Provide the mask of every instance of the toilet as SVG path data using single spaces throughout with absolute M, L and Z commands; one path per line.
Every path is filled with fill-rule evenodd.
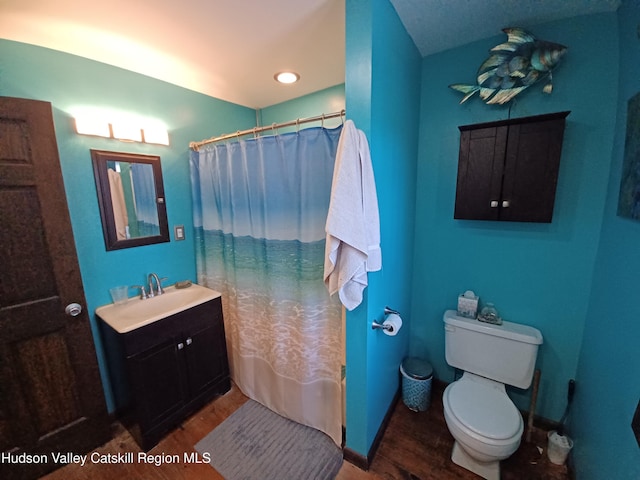
M 511 385 L 523 389 L 530 387 L 534 371 L 538 349 L 543 341 L 542 333 L 535 328 L 506 321 L 499 325 L 484 323 L 478 320 L 458 316 L 456 310 L 447 310 L 444 315 L 446 361 L 451 366 L 463 371 L 461 378 L 448 385 L 443 394 L 443 402 L 445 421 L 455 441 L 451 456 L 452 462 L 488 480 L 500 480 L 500 462 L 513 454 L 519 447 L 524 428 L 524 423 L 520 412 L 507 395 L 505 385 Z

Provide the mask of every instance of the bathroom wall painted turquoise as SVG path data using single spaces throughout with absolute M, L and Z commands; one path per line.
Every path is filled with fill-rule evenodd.
M 43 48 L 0 39 L 0 95 L 43 100 L 52 103 L 59 152 L 75 242 L 87 301 L 86 307 L 91 314 L 92 327 L 109 411 L 115 409 L 108 375 L 105 369 L 104 355 L 93 314 L 96 307 L 111 302 L 108 290 L 112 286 L 142 284 L 150 271 L 168 277 L 167 284 L 184 279 L 195 280 L 195 269 L 188 156 L 189 141 L 210 137 L 215 133 L 253 127 L 255 123 L 255 110 L 225 102 L 134 73 L 79 57 Z M 103 239 L 90 153 L 91 148 L 157 155 L 161 157 L 171 242 L 167 243 L 107 252 Z M 171 145 L 167 147 L 141 144 L 77 135 L 74 130 L 72 112 L 79 107 L 106 108 L 120 110 L 132 115 L 147 116 L 165 122 L 168 128 Z M 173 225 L 185 225 L 187 240 L 177 242 L 173 240 Z
M 589 301 L 607 187 L 616 115 L 618 58 L 616 14 L 612 13 L 578 17 L 548 24 L 526 26 L 539 38 L 567 45 L 568 53 L 553 75 L 554 90 L 551 95 L 542 94 L 542 85 L 535 85 L 518 96 L 511 106 L 488 106 L 476 97 L 459 106 L 460 94 L 446 87 L 451 83 L 473 83 L 478 66 L 487 56 L 489 49 L 506 39 L 501 35 L 424 58 L 418 174 L 411 338 L 411 353 L 431 359 L 437 377 L 448 382 L 454 380 L 454 370 L 445 363 L 442 310 L 456 307 L 457 295 L 468 289 L 475 290 L 483 302 L 492 301 L 505 319 L 539 328 L 545 339 L 538 356 L 541 379 L 536 414 L 559 421 L 565 405 L 567 381 L 575 377 Z M 457 220 L 453 218 L 457 172 L 460 125 L 562 111 L 571 110 L 567 119 L 553 220 L 551 224 L 537 224 Z M 522 410 L 529 410 L 529 393 L 514 388 L 509 392 Z
M 575 442 L 573 453 L 576 477 L 582 480 L 617 479 L 640 479 L 640 450 L 630 426 L 640 395 L 640 320 L 638 312 L 638 273 L 640 269 L 640 222 L 616 216 L 616 212 L 624 152 L 628 100 L 640 91 L 640 44 L 636 27 L 640 24 L 640 5 L 636 2 L 625 2 L 618 11 L 620 76 L 618 88 L 617 112 L 612 161 L 599 246 L 597 254 L 583 341 L 576 378 L 576 390 L 568 432 Z
M 346 446 L 364 457 L 368 454 L 385 415 L 399 386 L 399 365 L 408 350 L 411 299 L 410 286 L 412 271 L 413 230 L 415 206 L 415 182 L 418 133 L 421 57 L 388 0 L 347 0 L 346 65 L 346 91 L 347 115 L 369 138 L 380 212 L 383 270 L 369 275 L 369 283 L 362 305 L 347 314 L 347 423 Z M 371 329 L 372 320 L 383 320 L 385 305 L 397 310 L 403 315 L 405 326 L 396 337 L 389 337 Z
M 339 112 L 345 109 L 345 84 L 340 84 L 305 96 L 264 108 L 259 110 L 260 124 L 266 126 L 281 122 L 288 122 L 293 120 L 314 117 L 324 114 Z M 341 124 L 344 119 L 342 118 L 328 119 L 324 122 L 325 127 L 332 128 Z M 277 133 L 283 133 L 297 130 L 295 126 L 289 127 L 279 128 Z M 320 126 L 321 122 L 310 124 L 312 126 Z M 301 124 L 300 128 L 305 128 L 308 124 Z
M 149 271 L 168 277 L 167 285 L 183 279 L 195 280 L 195 268 L 188 155 L 188 142 L 256 126 L 256 111 L 207 96 L 138 74 L 75 56 L 36 46 L 0 39 L 0 95 L 42 100 L 52 103 L 58 146 L 75 242 L 83 280 L 88 312 L 111 301 L 108 291 L 110 287 L 123 284 L 131 285 L 143 283 Z M 170 243 L 107 252 L 104 245 L 89 149 L 99 149 L 157 155 L 161 158 L 171 239 Z M 156 119 L 165 123 L 169 131 L 171 145 L 167 147 L 124 142 L 96 137 L 77 135 L 74 130 L 73 113 L 79 107 L 103 108 Z M 311 116 L 344 108 L 344 85 L 339 85 L 290 102 L 295 108 L 282 104 L 266 108 L 261 112 L 269 123 L 286 121 L 300 117 Z M 116 408 L 106 367 L 96 320 L 92 312 L 91 319 L 107 404 L 111 412 Z M 173 238 L 173 225 L 185 225 L 187 240 L 176 242 Z

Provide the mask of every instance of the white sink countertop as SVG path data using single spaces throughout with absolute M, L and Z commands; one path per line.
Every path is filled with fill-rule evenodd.
M 109 304 L 96 308 L 96 313 L 99 317 L 119 333 L 126 333 L 159 320 L 222 296 L 219 292 L 193 283 L 190 287 L 181 289 L 170 286 L 164 289 L 164 294 L 143 300 L 138 297 L 129 298 L 127 302 L 119 305 Z

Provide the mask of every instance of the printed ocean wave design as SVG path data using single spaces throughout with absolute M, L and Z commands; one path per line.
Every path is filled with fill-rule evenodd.
M 228 348 L 238 348 L 237 352 L 230 351 L 230 359 L 236 354 L 244 356 L 256 356 L 267 362 L 276 373 L 304 384 L 321 379 L 340 382 L 341 347 L 341 307 L 338 301 L 329 297 L 323 281 L 324 241 L 302 242 L 295 240 L 273 240 L 238 237 L 218 231 L 206 231 L 200 228 L 196 232 L 196 243 L 201 251 L 198 257 L 199 281 L 221 292 L 222 297 Z

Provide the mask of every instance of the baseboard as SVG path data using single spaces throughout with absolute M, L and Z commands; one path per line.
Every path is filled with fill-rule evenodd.
M 369 459 L 355 451 L 347 447 L 343 447 L 343 456 L 344 460 L 354 465 L 362 470 L 368 471 L 369 467 Z
M 345 460 L 363 470 L 367 471 L 378 449 L 383 437 L 385 431 L 389 423 L 396 405 L 401 396 L 401 390 L 399 387 L 393 398 L 382 422 L 378 430 L 370 448 L 366 456 L 363 455 L 347 447 L 343 447 L 343 456 Z

